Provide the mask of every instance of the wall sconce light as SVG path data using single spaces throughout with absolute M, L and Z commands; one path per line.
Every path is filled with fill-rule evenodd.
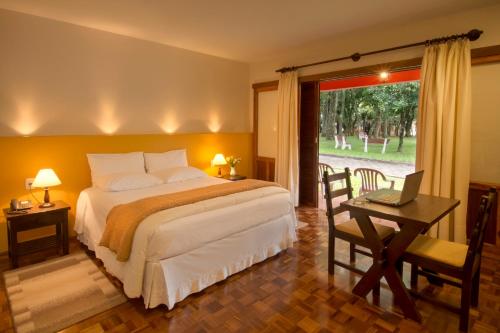
M 385 82 L 389 77 L 389 72 L 385 71 L 381 71 L 383 72 L 380 72 L 379 76 L 381 80 Z

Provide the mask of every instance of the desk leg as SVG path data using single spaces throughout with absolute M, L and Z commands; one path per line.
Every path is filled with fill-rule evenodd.
M 394 296 L 395 301 L 398 303 L 406 317 L 410 318 L 418 322 L 421 322 L 422 318 L 420 314 L 416 308 L 416 306 L 410 294 L 397 270 L 387 269 L 384 273 L 384 275 Z
M 355 294 L 361 297 L 365 297 L 376 285 L 384 275 L 383 265 L 379 263 L 374 263 L 365 274 L 361 279 L 355 286 L 352 291 Z
M 422 230 L 422 226 L 409 223 L 402 225 L 400 232 L 395 235 L 388 245 L 384 247 L 383 243 L 377 233 L 369 216 L 363 215 L 356 215 L 355 217 L 362 232 L 375 259 L 372 266 L 356 285 L 353 290 L 353 293 L 359 296 L 364 297 L 372 290 L 382 277 L 385 277 L 394 296 L 395 301 L 399 304 L 405 316 L 421 323 L 421 316 L 417 310 L 414 302 L 404 284 L 401 276 L 398 271 L 398 261 L 406 249 Z

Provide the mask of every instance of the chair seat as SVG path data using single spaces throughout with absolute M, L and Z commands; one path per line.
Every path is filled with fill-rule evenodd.
M 364 239 L 362 232 L 360 229 L 358 224 L 355 219 L 350 219 L 349 221 L 334 225 L 336 230 L 345 233 L 350 234 L 359 238 Z M 385 239 L 392 236 L 395 232 L 395 228 L 385 226 L 377 223 L 373 223 L 374 226 L 378 234 L 381 239 Z
M 429 259 L 455 267 L 460 268 L 464 266 L 468 248 L 468 246 L 463 244 L 442 240 L 423 235 L 419 235 L 410 245 L 407 249 L 406 253 Z

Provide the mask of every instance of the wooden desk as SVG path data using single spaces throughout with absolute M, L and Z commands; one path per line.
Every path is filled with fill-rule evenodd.
M 421 316 L 417 310 L 413 301 L 403 282 L 400 274 L 397 269 L 397 264 L 405 250 L 418 235 L 425 232 L 460 204 L 458 200 L 425 195 L 419 195 L 414 201 L 400 207 L 394 207 L 368 202 L 363 197 L 349 200 L 341 203 L 350 213 L 351 217 L 355 218 L 368 244 L 374 258 L 373 265 L 356 285 L 353 290 L 354 294 L 364 297 L 377 285 L 382 277 L 385 277 L 394 295 L 394 299 L 398 302 L 405 316 L 419 322 L 421 321 Z M 397 222 L 400 226 L 400 230 L 389 243 L 385 246 L 376 232 L 370 216 L 376 217 Z

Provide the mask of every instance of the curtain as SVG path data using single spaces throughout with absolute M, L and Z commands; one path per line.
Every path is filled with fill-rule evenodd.
M 444 43 L 430 45 L 426 47 L 422 65 L 421 74 L 418 118 L 417 123 L 417 143 L 416 170 L 425 170 L 420 193 L 459 199 L 461 203 L 448 217 L 444 219 L 431 229 L 430 234 L 435 237 L 448 240 L 465 243 L 466 239 L 466 218 L 469 180 L 470 160 L 471 76 L 470 43 L 468 39 L 462 39 Z
M 278 116 L 277 129 L 278 135 L 277 146 L 277 153 L 275 167 L 275 176 L 276 182 L 289 190 L 296 207 L 298 204 L 298 137 L 298 78 L 297 71 L 289 71 L 281 74 L 278 87 Z

